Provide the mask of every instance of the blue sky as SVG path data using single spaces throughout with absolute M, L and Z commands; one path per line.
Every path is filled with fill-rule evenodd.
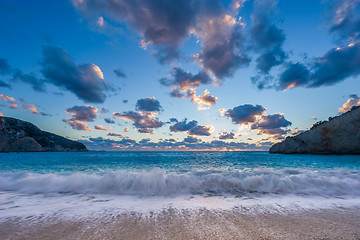
M 180 1 L 158 0 L 154 1 L 104 0 L 43 1 L 39 2 L 7 0 L 0 2 L 0 106 L 2 115 L 32 122 L 44 130 L 82 141 L 91 149 L 118 150 L 174 150 L 193 149 L 244 150 L 267 150 L 271 144 L 308 128 L 315 122 L 338 114 L 343 105 L 348 109 L 359 103 L 360 46 L 359 42 L 360 22 L 359 12 L 360 1 L 340 0 L 316 1 L 290 1 L 278 0 L 255 1 L 185 0 Z M 177 91 L 178 97 L 171 96 L 170 91 Z

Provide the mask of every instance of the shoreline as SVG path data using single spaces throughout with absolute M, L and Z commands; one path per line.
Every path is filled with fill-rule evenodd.
M 0 236 L 4 239 L 360 239 L 360 207 L 343 208 L 297 212 L 277 213 L 245 213 L 235 210 L 209 210 L 205 209 L 193 210 L 177 210 L 173 208 L 145 215 L 138 212 L 129 212 L 121 214 L 111 214 L 97 218 L 93 217 L 75 220 L 67 220 L 54 216 L 27 218 L 23 219 L 13 218 L 0 222 Z

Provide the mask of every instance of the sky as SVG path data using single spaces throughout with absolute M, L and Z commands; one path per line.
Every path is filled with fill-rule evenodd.
M 31 122 L 43 130 L 82 142 L 91 150 L 121 151 L 126 150 L 225 150 L 268 150 L 272 144 L 307 130 L 315 123 L 343 113 L 360 104 L 360 0 L 277 0 L 93 0 L 56 0 L 40 1 L 2 0 L 0 6 L 0 115 L 12 117 Z

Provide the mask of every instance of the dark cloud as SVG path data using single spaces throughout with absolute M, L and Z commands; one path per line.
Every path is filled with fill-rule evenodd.
M 286 120 L 283 114 L 277 113 L 278 114 L 268 115 L 263 115 L 256 123 L 252 124 L 251 129 L 274 129 L 291 126 L 292 124 L 290 121 Z
M 115 132 L 111 132 L 106 135 L 108 136 L 120 137 L 124 137 L 124 135 L 123 134 L 113 133 Z
M 188 36 L 199 9 L 199 5 L 200 1 L 196 0 L 167 1 L 163 0 L 156 1 L 138 0 L 135 1 L 131 0 L 93 0 L 77 1 L 73 0 L 73 4 L 84 16 L 89 18 L 92 16 L 104 15 L 118 22 L 128 24 L 139 33 L 143 37 L 142 44 L 144 49 L 150 45 L 155 47 L 155 54 L 162 63 L 178 57 L 177 48 Z
M 201 41 L 201 46 L 202 48 L 199 54 L 194 56 L 196 58 L 204 69 L 214 74 L 218 78 L 222 79 L 223 78 L 232 76 L 238 68 L 248 66 L 251 60 L 246 53 L 243 44 L 244 46 L 245 39 L 243 31 L 243 25 L 239 22 L 237 22 L 236 16 L 231 16 L 227 11 L 221 11 L 219 14 L 205 17 L 199 22 L 196 28 L 196 33 L 199 37 Z
M 1 80 L 0 81 L 0 87 L 8 88 L 11 89 L 11 85 Z
M 204 136 L 210 136 L 212 131 L 213 131 L 214 127 L 210 125 L 211 126 L 204 126 L 198 125 L 192 128 L 187 132 L 189 135 Z
M 138 142 L 132 139 L 126 138 L 119 140 L 106 139 L 101 137 L 94 138 L 90 138 L 87 140 L 80 140 L 91 150 L 115 150 L 119 151 L 124 150 L 124 151 L 135 150 L 139 151 L 140 150 L 146 151 L 153 150 L 157 151 L 172 150 L 230 150 L 269 150 L 267 149 L 275 143 L 268 141 L 259 142 L 256 144 L 252 144 L 241 142 L 228 142 L 216 140 L 209 142 L 205 142 L 198 139 L 194 137 L 189 136 L 181 141 L 177 141 L 174 139 L 167 139 L 161 140 L 157 142 L 153 142 L 149 139 L 143 139 Z
M 76 65 L 66 51 L 62 48 L 51 46 L 43 46 L 43 58 L 41 62 L 42 72 L 47 81 L 59 87 L 64 88 L 72 92 L 79 98 L 86 102 L 103 103 L 106 98 L 106 92 L 112 89 L 105 80 L 99 67 L 94 64 L 88 64 Z
M 10 74 L 13 70 L 12 68 L 9 64 L 7 59 L 0 58 L 0 75 L 5 75 Z
M 250 29 L 251 40 L 251 48 L 256 51 L 260 53 L 260 55 L 256 60 L 256 66 L 261 74 L 267 74 L 273 67 L 281 64 L 285 61 L 287 57 L 285 52 L 282 48 L 283 43 L 285 40 L 285 36 L 284 32 L 275 25 L 274 21 L 274 17 L 276 14 L 276 10 L 277 0 L 264 0 L 260 1 L 255 1 L 253 11 L 251 15 L 251 19 L 252 21 Z
M 260 87 L 264 86 L 267 82 L 269 86 L 282 90 L 300 86 L 311 88 L 333 85 L 348 78 L 360 75 L 360 37 L 359 33 L 360 29 L 360 1 L 340 0 L 333 0 L 328 2 L 324 14 L 329 33 L 333 35 L 338 47 L 331 48 L 321 57 L 314 58 L 306 63 L 287 63 L 283 71 L 280 76 L 274 84 L 269 83 L 266 79 L 263 84 L 259 84 Z
M 263 106 L 259 105 L 253 106 L 255 105 L 248 104 L 244 104 L 246 105 L 242 105 L 232 108 L 234 109 L 221 110 L 223 114 L 233 121 L 234 123 L 239 124 L 247 124 L 256 122 L 256 117 L 258 117 L 262 115 L 266 112 L 266 110 Z
M 170 78 L 163 78 L 159 80 L 162 85 L 172 87 L 179 92 L 183 92 L 188 90 L 189 89 L 195 89 L 199 87 L 200 85 L 211 84 L 213 81 L 207 73 L 201 70 L 198 74 L 194 75 L 189 72 L 184 70 L 180 68 L 173 68 Z
M 114 120 L 109 118 L 105 118 L 104 121 L 109 124 L 113 124 L 116 122 Z
M 138 131 L 140 133 L 150 134 L 154 134 L 153 130 L 149 128 L 139 128 Z
M 172 120 L 176 122 L 174 125 L 170 126 L 170 131 L 173 132 L 182 132 L 187 131 L 196 126 L 197 126 L 198 122 L 194 120 L 187 122 L 187 121 L 186 117 L 185 119 L 179 122 L 175 119 Z
M 147 128 L 159 128 L 163 126 L 164 124 L 162 121 L 155 117 L 155 114 L 150 112 L 146 113 L 135 112 L 133 111 L 129 111 L 127 112 L 119 113 L 115 113 L 114 112 L 113 117 L 117 117 L 124 120 L 129 121 L 133 121 L 133 125 L 138 129 Z
M 40 79 L 35 76 L 32 74 L 26 74 L 19 70 L 15 70 L 14 74 L 13 75 L 12 81 L 18 81 L 26 83 L 32 86 L 32 87 L 35 91 L 42 92 L 46 92 L 46 88 L 45 83 L 47 82 L 43 79 Z
M 184 137 L 183 142 L 190 143 L 195 143 L 201 140 L 198 139 L 198 138 L 190 136 L 189 136 L 185 138 Z
M 118 68 L 119 69 L 116 69 L 113 71 L 116 76 L 120 78 L 126 78 L 127 77 L 125 73 L 122 69 Z
M 327 21 L 328 29 L 329 27 L 329 32 L 335 36 L 337 40 L 341 41 L 345 39 L 352 39 L 357 38 L 360 31 L 360 0 L 332 0 L 326 9 L 324 15 Z
M 101 112 L 99 113 L 104 114 L 105 114 L 109 112 L 109 111 L 106 107 L 102 107 Z
M 334 48 L 330 50 L 322 57 L 316 60 L 316 61 L 312 67 L 313 72 L 311 77 L 311 81 L 308 85 L 308 87 L 317 87 L 325 85 L 332 85 L 345 79 L 349 77 L 354 77 L 360 75 L 360 43 L 355 44 L 351 45 L 340 48 Z
M 159 101 L 153 97 L 146 97 L 148 98 L 140 99 L 138 100 L 136 104 L 136 110 L 141 111 L 155 112 L 159 112 L 162 110 L 162 106 L 161 106 Z
M 219 139 L 223 140 L 228 139 L 235 139 L 235 134 L 231 132 L 230 133 L 224 132 L 219 135 Z
M 279 81 L 278 89 L 282 90 L 291 88 L 297 86 L 301 86 L 306 85 L 309 80 L 310 74 L 310 73 L 306 66 L 301 63 L 288 63 L 285 69 L 280 76 Z
M 83 105 L 85 106 L 75 106 L 71 108 L 66 109 L 66 113 L 71 113 L 72 115 L 72 119 L 78 121 L 93 122 L 94 120 L 98 115 L 97 110 L 98 112 L 98 109 L 92 106 L 88 105 Z

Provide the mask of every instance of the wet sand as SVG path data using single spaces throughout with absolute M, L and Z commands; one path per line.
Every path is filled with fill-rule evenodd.
M 355 207 L 350 209 L 325 210 L 300 212 L 270 213 L 246 213 L 236 210 L 227 211 L 193 210 L 179 210 L 170 209 L 154 214 L 143 215 L 135 212 L 111 216 L 111 215 L 95 218 L 72 220 L 66 220 L 53 217 L 47 217 L 20 219 L 10 219 L 0 222 L 0 239 L 88 239 L 209 239 L 335 239 L 360 239 L 360 209 Z

